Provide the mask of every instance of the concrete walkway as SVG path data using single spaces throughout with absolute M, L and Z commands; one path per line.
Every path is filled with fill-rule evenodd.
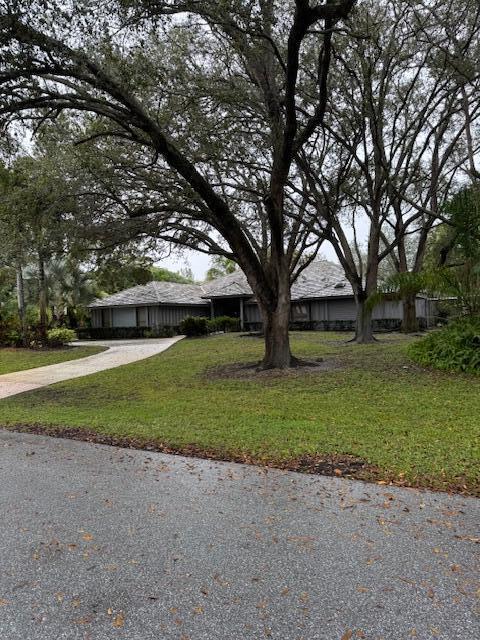
M 479 543 L 480 500 L 253 467 L 129 450 L 0 430 L 0 640 L 370 640 L 473 640 L 480 637 Z
M 84 358 L 36 368 L 0 375 L 0 399 L 63 381 L 88 375 L 127 364 L 153 356 L 164 351 L 181 339 L 182 335 L 172 338 L 152 339 L 146 340 L 84 341 L 76 342 L 73 346 L 106 346 L 106 351 Z

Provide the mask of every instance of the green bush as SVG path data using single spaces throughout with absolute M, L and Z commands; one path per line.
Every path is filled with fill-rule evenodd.
M 190 316 L 183 319 L 180 324 L 179 328 L 180 334 L 186 335 L 188 337 L 193 337 L 204 336 L 208 334 L 208 330 L 207 319 L 204 317 L 198 317 Z
M 219 316 L 208 321 L 208 327 L 210 332 L 222 331 L 226 333 L 231 332 L 235 332 L 240 331 L 240 322 L 238 318 L 227 316 Z
M 0 330 L 0 345 L 8 347 L 18 347 L 22 345 L 22 338 L 21 334 L 19 330 L 15 328 L 10 328 L 2 327 Z
M 7 317 L 0 320 L 0 345 L 7 347 L 19 347 L 22 343 L 22 338 L 18 319 L 13 317 Z
M 175 328 L 171 326 L 158 326 L 147 329 L 144 333 L 144 338 L 167 338 L 172 337 L 176 335 Z
M 434 332 L 409 347 L 409 353 L 413 360 L 423 366 L 428 366 L 449 371 L 457 371 L 480 374 L 480 317 L 470 317 L 455 321 L 440 330 Z
M 73 330 L 66 328 L 57 328 L 47 331 L 47 342 L 48 346 L 53 347 L 60 347 L 76 339 L 76 334 Z
M 221 316 L 207 320 L 207 325 L 209 333 L 219 332 L 223 332 L 227 333 L 240 331 L 240 322 L 238 318 L 227 316 Z

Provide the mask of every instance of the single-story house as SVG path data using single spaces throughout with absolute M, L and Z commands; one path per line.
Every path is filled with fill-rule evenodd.
M 184 317 L 191 316 L 217 317 L 225 315 L 238 318 L 243 330 L 259 330 L 262 322 L 258 306 L 245 276 L 240 270 L 202 285 L 152 281 L 95 301 L 90 305 L 92 329 L 140 329 L 167 327 L 177 328 Z M 292 302 L 291 318 L 292 328 L 326 330 L 353 330 L 355 325 L 356 309 L 352 288 L 339 264 L 318 259 L 304 270 L 293 285 L 291 294 Z M 385 301 L 374 308 L 373 319 L 375 329 L 394 330 L 399 327 L 402 319 L 402 304 L 398 301 Z M 429 327 L 433 315 L 432 302 L 425 297 L 417 296 L 417 314 L 421 325 Z

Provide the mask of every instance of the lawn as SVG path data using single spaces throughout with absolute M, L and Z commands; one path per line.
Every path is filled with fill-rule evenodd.
M 86 429 L 106 436 L 134 438 L 138 442 L 153 442 L 179 450 L 209 451 L 213 455 L 284 465 L 312 456 L 354 456 L 367 463 L 366 477 L 440 489 L 444 488 L 478 493 L 480 468 L 480 378 L 459 374 L 450 374 L 423 370 L 409 360 L 406 351 L 409 340 L 395 335 L 382 337 L 381 342 L 366 346 L 345 344 L 346 335 L 307 332 L 292 334 L 293 352 L 301 357 L 324 357 L 327 369 L 314 372 L 298 371 L 290 374 L 256 379 L 220 379 L 205 374 L 206 370 L 222 364 L 260 359 L 263 344 L 257 338 L 223 335 L 204 339 L 184 340 L 165 353 L 140 362 L 0 401 L 0 425 L 30 425 Z
M 47 365 L 55 364 L 66 361 L 86 357 L 101 352 L 105 348 L 93 346 L 87 346 L 85 347 L 67 347 L 62 349 L 46 350 L 15 349 L 13 348 L 0 348 L 0 375 Z

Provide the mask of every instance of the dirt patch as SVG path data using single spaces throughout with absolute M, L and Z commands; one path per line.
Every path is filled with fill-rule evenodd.
M 236 363 L 231 363 L 206 369 L 203 374 L 204 378 L 209 380 L 226 379 L 265 380 L 298 377 L 302 375 L 326 372 L 340 368 L 340 362 L 333 358 L 326 359 L 320 358 L 316 360 L 297 360 L 295 366 L 285 369 L 260 369 L 260 362 Z
M 95 432 L 88 429 L 37 425 L 15 425 L 7 427 L 0 427 L 12 431 L 69 439 L 97 444 L 177 455 L 217 461 L 233 462 L 270 468 L 275 468 L 302 473 L 353 479 L 385 485 L 426 489 L 479 497 L 480 493 L 479 487 L 465 485 L 465 478 L 460 477 L 440 485 L 427 477 L 417 477 L 413 482 L 377 467 L 355 456 L 336 454 L 307 454 L 284 460 L 256 456 L 245 453 L 230 452 L 217 449 L 205 449 L 195 445 L 172 446 L 166 443 L 145 440 L 129 437 L 112 436 Z

